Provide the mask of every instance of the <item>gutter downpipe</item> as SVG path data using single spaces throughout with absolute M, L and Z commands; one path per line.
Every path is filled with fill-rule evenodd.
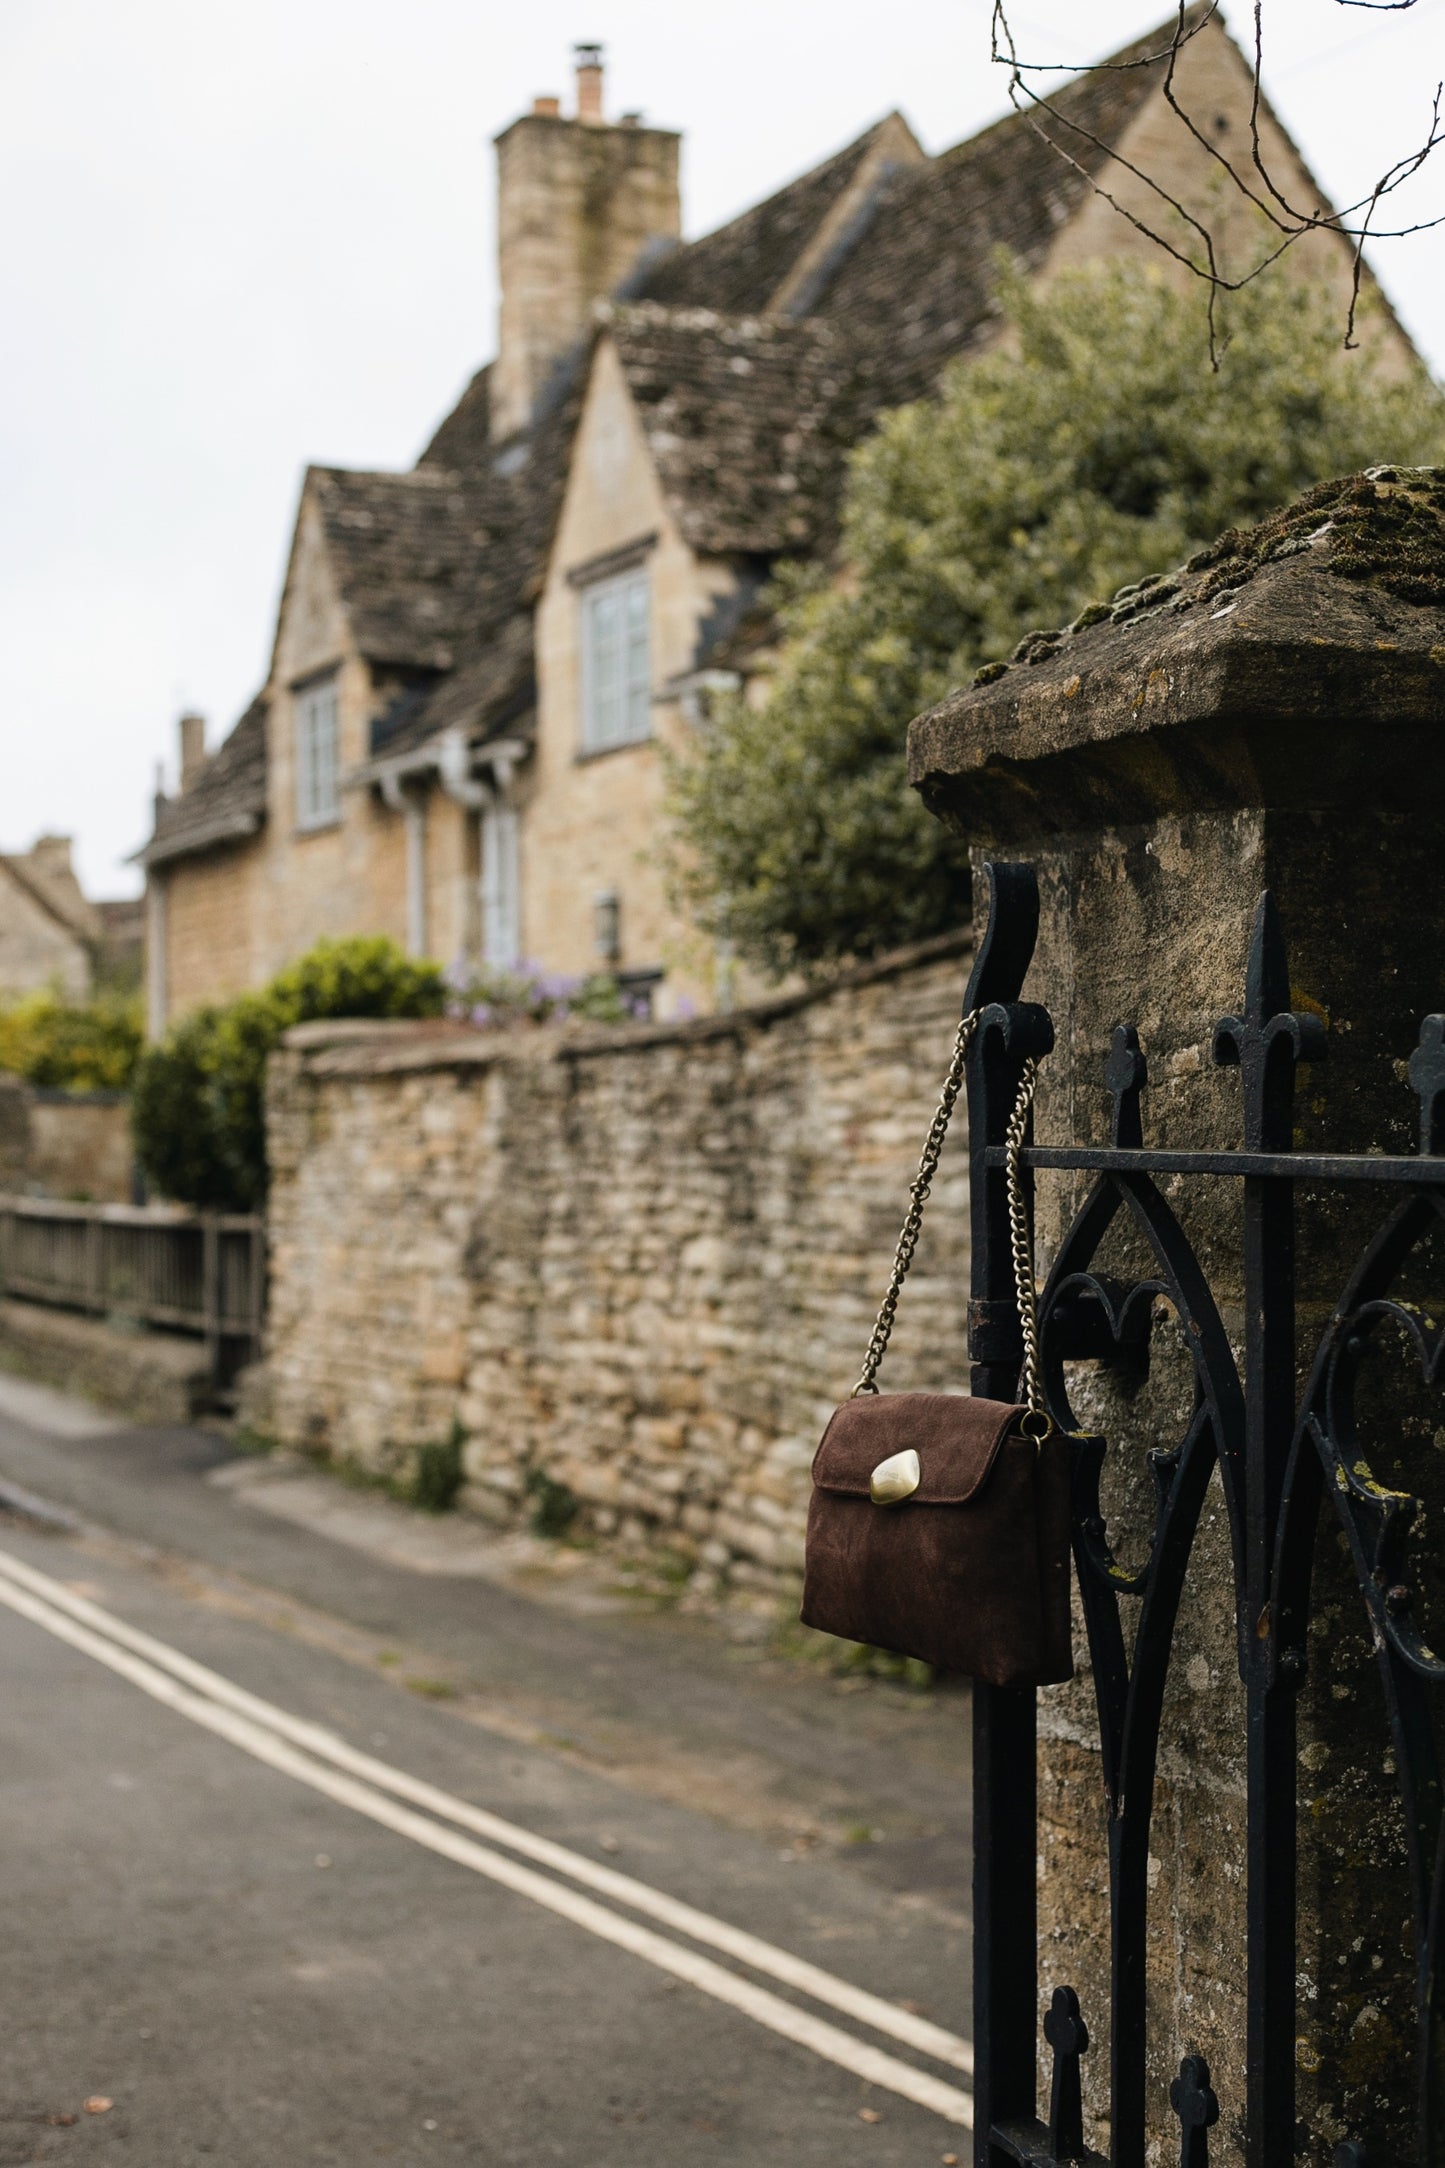
M 406 846 L 407 951 L 413 958 L 427 955 L 426 801 L 422 793 L 410 788 L 396 771 L 383 771 L 379 778 L 381 795 L 388 808 L 404 815 Z

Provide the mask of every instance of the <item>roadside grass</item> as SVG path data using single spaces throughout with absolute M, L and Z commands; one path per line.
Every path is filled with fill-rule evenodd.
M 940 1674 L 926 1662 L 868 1645 L 838 1638 L 803 1625 L 791 1604 L 781 1613 L 768 1645 L 770 1654 L 827 1669 L 838 1681 L 877 1681 L 904 1687 L 915 1693 L 928 1694 L 940 1683 Z
M 455 1418 L 449 1436 L 406 1449 L 385 1448 L 399 1464 L 390 1468 L 371 1468 L 332 1454 L 323 1447 L 310 1448 L 305 1455 L 320 1470 L 353 1489 L 383 1494 L 417 1510 L 438 1514 L 454 1511 L 464 1478 L 462 1454 L 467 1434 Z M 278 1441 L 243 1426 L 232 1437 L 238 1451 L 264 1453 L 276 1451 Z
M 227 1441 L 236 1452 L 257 1457 L 269 1456 L 279 1450 L 279 1442 L 275 1437 L 256 1428 L 248 1423 L 239 1423 L 229 1434 Z
M 524 1492 L 528 1502 L 528 1523 L 531 1533 L 545 1539 L 561 1540 L 573 1526 L 581 1509 L 581 1502 L 566 1484 L 551 1477 L 542 1469 L 534 1466 L 528 1470 L 524 1483 Z
M 827 1675 L 843 1692 L 878 1683 L 919 1697 L 931 1694 L 943 1681 L 928 1663 L 861 1643 L 842 1640 L 803 1625 L 797 1617 L 797 1594 L 784 1597 L 774 1606 L 763 1604 L 757 1594 L 728 1589 L 725 1574 L 700 1598 L 698 1561 L 690 1552 L 660 1546 L 647 1552 L 629 1548 L 599 1559 L 605 1592 L 655 1616 L 677 1611 L 710 1616 L 727 1629 L 730 1616 L 739 1629 L 732 1653 L 741 1661 L 770 1660 L 805 1666 Z M 390 1471 L 366 1468 L 317 1450 L 312 1456 L 317 1466 L 354 1489 L 385 1494 L 416 1510 L 439 1514 L 455 1511 L 465 1478 L 463 1454 L 467 1434 L 456 1420 L 448 1436 L 396 1454 L 401 1466 Z M 583 1501 L 564 1483 L 533 1466 L 524 1478 L 525 1526 L 533 1536 L 566 1552 L 605 1553 L 604 1539 L 583 1519 Z M 231 1434 L 236 1451 L 261 1456 L 277 1451 L 279 1441 L 247 1424 Z M 401 1682 L 423 1698 L 450 1699 L 456 1690 L 443 1681 L 406 1678 Z M 388 1654 L 378 1661 L 395 1664 L 401 1660 Z
M 607 1585 L 608 1592 L 621 1595 L 654 1611 L 663 1612 L 676 1608 L 689 1590 L 696 1568 L 695 1561 L 683 1553 L 662 1548 L 645 1554 L 622 1554 Z

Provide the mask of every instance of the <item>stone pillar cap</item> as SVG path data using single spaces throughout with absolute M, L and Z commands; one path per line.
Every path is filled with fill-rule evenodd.
M 1250 530 L 1230 530 L 1175 572 L 1153 576 L 1086 610 L 1067 629 L 1027 634 L 1007 664 L 993 664 L 911 724 L 908 777 L 931 810 L 970 839 L 993 847 L 1202 810 L 1269 806 L 1328 809 L 1360 802 L 1414 809 L 1445 794 L 1445 469 L 1380 467 L 1318 487 Z

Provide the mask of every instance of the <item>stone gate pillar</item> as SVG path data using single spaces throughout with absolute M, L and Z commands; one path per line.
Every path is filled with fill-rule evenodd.
M 1143 582 L 1061 633 L 1040 634 L 912 725 L 909 774 L 927 805 L 984 855 L 1032 860 L 1039 872 L 1042 924 L 1026 995 L 1051 1009 L 1058 1038 L 1037 1095 L 1038 1144 L 1110 1141 L 1106 1063 L 1116 1025 L 1135 1025 L 1148 1063 L 1141 1122 L 1148 1146 L 1232 1150 L 1243 1142 L 1240 1076 L 1213 1060 L 1215 1023 L 1242 1010 L 1250 928 L 1261 891 L 1273 893 L 1288 946 L 1290 1010 L 1323 1023 L 1325 1056 L 1297 1073 L 1294 1146 L 1309 1153 L 1412 1152 L 1421 1119 L 1408 1068 L 1423 1016 L 1445 1009 L 1445 472 L 1383 469 L 1317 490 L 1247 534 L 1231 533 L 1180 572 Z M 1362 2142 L 1370 2168 L 1419 2159 L 1416 1943 L 1401 1778 L 1368 1620 L 1341 1523 L 1325 1508 L 1316 1549 L 1313 1621 L 1298 1732 L 1297 2157 L 1328 2165 L 1338 2144 Z M 1149 2161 L 1180 2158 L 1168 2087 L 1183 2055 L 1206 2055 L 1221 2108 L 1210 2161 L 1259 2160 L 1245 2130 L 1246 1750 L 1227 1514 L 1216 1473 L 1191 1561 L 1169 1669 L 1148 1856 Z M 1090 2143 L 1108 2153 L 1108 1859 L 1092 1681 L 1086 1671 L 1039 1697 L 1039 1988 L 1077 1988 L 1092 2038 L 1083 2073 Z M 1190 1416 L 1192 1374 L 1163 1301 L 1140 1348 L 1068 1368 L 1073 1409 L 1110 1440 L 1103 1490 L 1113 1551 L 1138 1566 L 1153 1522 L 1148 1450 L 1175 1444 Z M 1423 1499 L 1411 1599 L 1424 1634 L 1445 1602 L 1445 1401 L 1383 1335 L 1361 1451 L 1370 1481 Z M 1389 1198 L 1297 1185 L 1297 1382 Z M 1241 1183 L 1182 1176 L 1161 1184 L 1211 1282 L 1236 1359 L 1244 1360 Z M 1041 1276 L 1084 1192 L 1085 1176 L 1040 1172 L 1036 1188 Z M 1445 1298 L 1444 1249 L 1414 1265 L 1422 1317 Z M 1107 1262 L 1125 1283 L 1150 1267 L 1122 1230 Z

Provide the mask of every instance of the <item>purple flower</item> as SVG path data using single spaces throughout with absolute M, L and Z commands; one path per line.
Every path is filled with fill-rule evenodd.
M 495 1023 L 495 1006 L 489 1002 L 479 1002 L 471 1009 L 471 1022 L 480 1029 Z

